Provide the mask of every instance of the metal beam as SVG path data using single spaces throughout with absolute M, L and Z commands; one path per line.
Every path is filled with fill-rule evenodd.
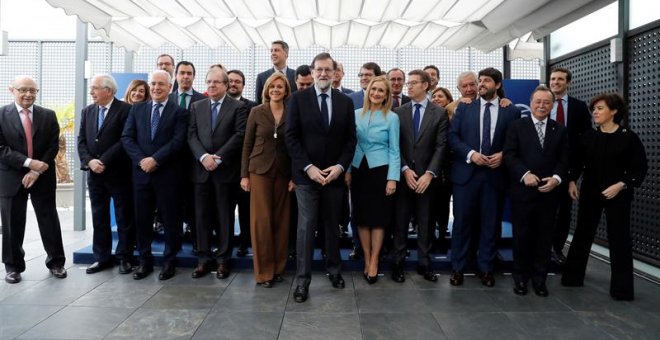
M 628 49 L 628 45 L 629 17 L 629 6 L 630 0 L 618 0 L 618 37 L 621 41 L 622 59 L 616 66 L 617 70 L 617 75 L 618 91 L 623 97 L 626 102 L 628 102 L 628 89 L 629 82 L 628 67 L 629 59 L 627 51 Z
M 87 82 L 85 78 L 85 67 L 88 54 L 88 25 L 77 18 L 76 34 L 75 63 L 75 105 L 74 112 L 81 112 L 86 105 L 86 94 Z M 74 157 L 74 230 L 79 231 L 86 229 L 86 216 L 85 212 L 86 202 L 86 174 L 80 168 L 80 161 L 78 157 Z M 74 130 L 77 134 L 79 130 L 81 119 L 80 115 L 76 114 L 74 120 Z

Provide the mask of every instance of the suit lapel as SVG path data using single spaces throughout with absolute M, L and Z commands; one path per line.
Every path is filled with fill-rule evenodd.
M 33 109 L 32 130 L 32 138 L 36 135 L 38 130 L 42 127 L 44 123 L 44 119 L 43 112 L 40 108 L 35 105 L 33 105 Z
M 312 86 L 312 90 L 309 91 L 309 94 L 308 99 L 310 100 L 310 104 L 313 108 L 314 113 L 317 118 L 315 120 L 316 124 L 321 128 L 321 131 L 326 131 L 326 129 L 323 125 L 323 120 L 321 116 L 321 112 L 318 101 L 316 95 L 316 91 Z
M 206 99 L 197 106 L 196 115 L 197 115 L 196 120 L 197 122 L 198 136 L 211 136 L 212 132 L 211 125 L 212 120 L 211 117 L 211 98 Z
M 529 122 L 525 125 L 527 126 L 526 130 L 527 138 L 528 141 L 530 139 L 535 140 L 535 144 L 539 150 L 544 150 L 544 145 L 541 145 L 538 135 L 538 134 L 534 121 L 530 116 L 525 119 Z M 547 140 L 547 134 L 544 138 L 544 143 L 545 145 L 545 140 Z M 547 128 L 546 126 L 546 130 L 548 130 Z
M 424 132 L 430 124 L 431 120 L 433 119 L 433 115 L 437 114 L 435 109 L 431 104 L 430 100 L 427 104 L 427 108 L 425 110 L 424 116 L 420 125 L 420 128 L 416 142 L 421 139 L 421 137 L 424 133 Z
M 9 110 L 9 119 L 10 123 L 17 131 L 19 135 L 23 137 L 23 139 L 25 139 L 25 135 L 23 126 L 18 112 L 15 105 L 12 105 L 10 109 Z
M 412 122 L 412 112 L 411 114 L 412 106 L 410 102 L 401 106 L 401 112 L 403 112 L 399 115 L 400 125 L 400 131 L 402 131 L 404 137 L 409 138 L 412 142 L 413 137 Z
M 226 96 L 223 102 L 220 107 L 217 120 L 215 126 L 213 127 L 213 131 L 216 131 L 217 129 L 225 118 L 225 117 L 229 115 L 234 106 L 233 100 L 228 96 Z

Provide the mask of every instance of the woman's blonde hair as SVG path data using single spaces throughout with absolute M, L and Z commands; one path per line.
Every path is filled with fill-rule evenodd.
M 384 82 L 386 89 L 386 98 L 382 104 L 382 110 L 385 116 L 392 108 L 392 93 L 391 84 L 384 74 L 373 78 L 369 83 L 364 97 L 363 108 L 362 113 L 371 112 L 373 105 L 369 98 L 369 94 L 371 90 L 373 85 L 377 82 Z

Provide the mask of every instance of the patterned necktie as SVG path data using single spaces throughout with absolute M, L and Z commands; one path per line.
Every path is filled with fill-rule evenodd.
M 102 106 L 99 108 L 98 118 L 97 131 L 100 131 L 104 121 L 106 108 Z
M 490 107 L 493 103 L 486 103 L 485 106 L 483 118 L 482 138 L 481 147 L 481 153 L 484 155 L 490 155 L 491 151 L 491 138 L 490 134 L 491 124 L 491 116 Z
M 187 93 L 181 93 L 180 96 L 180 102 L 179 104 L 181 108 L 187 109 L 186 100 Z
M 32 127 L 32 120 L 31 120 L 29 115 L 30 111 L 27 109 L 23 109 L 22 112 L 24 113 L 25 117 L 24 124 L 23 124 L 25 136 L 26 137 L 27 153 L 27 157 L 29 158 L 33 158 L 33 150 Z
M 393 107 L 399 107 L 400 105 L 399 97 L 398 95 L 394 95 L 393 98 L 394 99 L 393 102 Z
M 563 106 L 562 101 L 563 101 L 560 97 L 557 101 L 556 119 L 557 123 L 562 124 L 560 125 L 565 125 L 565 119 L 564 115 L 565 115 Z
M 421 104 L 415 104 L 415 109 L 413 115 L 413 134 L 414 140 L 417 140 L 418 134 L 419 136 L 419 130 L 421 117 L 421 113 L 420 108 L 421 108 Z
M 158 103 L 154 106 L 151 119 L 151 139 L 154 140 L 155 136 L 159 123 L 161 117 L 160 116 L 160 109 L 163 105 L 160 103 Z
M 321 102 L 321 113 L 325 129 L 329 128 L 329 112 L 327 102 L 326 100 L 328 96 L 328 95 L 324 93 L 320 95 L 322 99 Z
M 213 103 L 211 111 L 211 126 L 212 130 L 214 130 L 216 126 L 218 115 L 219 112 L 218 107 L 220 104 L 219 100 L 218 102 Z
M 543 150 L 544 142 L 544 124 L 546 124 L 542 121 L 540 121 L 536 123 L 536 127 L 537 133 L 541 147 Z

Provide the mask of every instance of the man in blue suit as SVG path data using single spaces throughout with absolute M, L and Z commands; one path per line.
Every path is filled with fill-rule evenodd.
M 469 104 L 460 103 L 456 110 L 449 133 L 448 142 L 454 153 L 451 175 L 454 186 L 454 220 L 452 234 L 451 256 L 453 270 L 449 283 L 456 286 L 463 284 L 463 273 L 469 246 L 472 223 L 480 223 L 480 232 L 478 259 L 478 274 L 483 284 L 488 287 L 494 287 L 493 264 L 496 253 L 496 244 L 497 234 L 500 230 L 504 197 L 505 175 L 502 165 L 502 151 L 507 128 L 510 122 L 520 118 L 520 110 L 514 106 L 500 107 L 499 102 L 504 96 L 502 85 L 502 72 L 493 68 L 487 68 L 479 71 L 479 99 Z
M 382 75 L 381 69 L 379 65 L 373 62 L 368 62 L 363 64 L 358 75 L 360 82 L 361 90 L 356 91 L 348 95 L 351 99 L 353 103 L 355 110 L 363 107 L 364 98 L 365 92 L 369 83 L 374 77 Z
M 287 127 L 286 132 L 286 145 L 292 160 L 292 173 L 299 210 L 297 234 L 297 260 L 296 287 L 294 295 L 295 302 L 303 302 L 307 300 L 311 278 L 314 232 L 316 228 L 325 233 L 326 268 L 333 287 L 341 289 L 345 288 L 345 282 L 340 273 L 341 261 L 339 250 L 339 223 L 342 199 L 345 191 L 344 174 L 351 162 L 356 148 L 356 129 L 354 111 L 351 101 L 337 90 L 330 88 L 336 64 L 329 53 L 321 53 L 314 58 L 312 66 L 315 83 L 313 87 L 294 93 L 290 99 L 286 114 Z
M 153 271 L 153 256 L 151 250 L 153 237 L 152 223 L 156 207 L 161 212 L 165 231 L 165 244 L 163 268 L 159 276 L 159 280 L 166 280 L 174 276 L 176 256 L 181 246 L 181 189 L 179 184 L 183 174 L 182 151 L 186 135 L 187 124 L 186 110 L 168 99 L 171 86 L 171 77 L 166 71 L 156 70 L 150 76 L 149 81 L 152 100 L 134 105 L 131 109 L 122 134 L 122 143 L 132 163 L 135 210 L 135 221 L 140 263 L 132 277 L 137 280 L 143 279 Z
M 286 74 L 289 83 L 291 87 L 291 93 L 295 92 L 297 89 L 295 81 L 295 69 L 289 68 L 287 64 L 289 48 L 288 44 L 284 41 L 278 40 L 271 43 L 271 60 L 273 64 L 273 67 L 263 72 L 258 74 L 256 81 L 255 100 L 258 104 L 262 104 L 262 94 L 264 85 L 266 81 L 274 72 L 278 71 Z

